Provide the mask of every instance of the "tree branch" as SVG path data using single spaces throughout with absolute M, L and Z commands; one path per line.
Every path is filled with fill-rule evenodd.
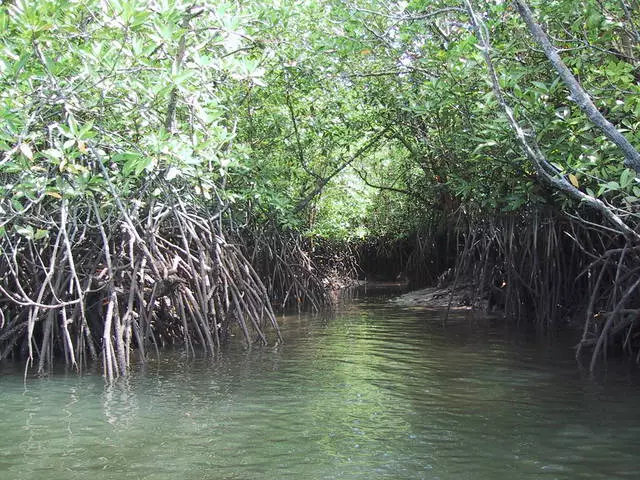
M 316 173 L 309 168 L 306 162 L 298 127 L 295 112 L 292 105 L 289 92 L 287 91 L 285 94 L 285 102 L 290 115 L 291 120 L 294 132 L 296 143 L 296 148 L 299 162 L 301 166 L 308 174 L 317 179 L 321 179 L 321 177 Z
M 540 149 L 535 140 L 535 135 L 528 136 L 515 118 L 513 111 L 507 102 L 502 92 L 497 75 L 490 53 L 490 43 L 488 31 L 481 19 L 476 15 L 470 0 L 464 0 L 465 5 L 479 42 L 486 63 L 494 93 L 519 143 L 536 170 L 537 175 L 543 182 L 573 198 L 580 201 L 601 213 L 619 232 L 627 237 L 639 240 L 640 236 L 633 230 L 617 215 L 600 200 L 584 193 L 575 187 L 563 177 L 557 175 L 557 170 L 549 163 L 544 154 Z
M 542 47 L 547 57 L 560 76 L 571 93 L 572 98 L 578 106 L 597 127 L 615 144 L 622 150 L 625 156 L 624 166 L 632 169 L 640 176 L 640 154 L 630 142 L 617 130 L 615 126 L 602 115 L 584 89 L 559 56 L 557 50 L 551 43 L 547 35 L 536 22 L 530 9 L 524 0 L 514 0 L 514 4 L 522 17 L 535 41 Z
M 390 186 L 377 185 L 369 181 L 368 177 L 366 173 L 354 167 L 352 167 L 361 180 L 368 186 L 375 189 L 383 191 L 388 191 L 401 194 L 411 198 L 413 198 L 425 204 L 429 204 L 427 200 L 416 193 L 411 191 Z
M 174 70 L 176 74 L 179 72 L 182 66 L 186 52 L 187 44 L 187 35 L 190 21 L 194 18 L 202 14 L 204 10 L 191 7 L 184 15 L 181 26 L 185 31 L 180 37 L 174 65 Z M 178 88 L 174 87 L 170 92 L 169 101 L 166 114 L 165 125 L 167 132 L 171 132 L 174 123 L 178 98 Z
M 347 160 L 335 169 L 329 176 L 319 179 L 315 188 L 300 201 L 297 205 L 295 211 L 297 213 L 303 210 L 317 195 L 321 193 L 325 186 L 337 175 L 376 144 L 380 139 L 385 134 L 392 128 L 388 126 L 381 130 L 363 146 L 357 151 Z

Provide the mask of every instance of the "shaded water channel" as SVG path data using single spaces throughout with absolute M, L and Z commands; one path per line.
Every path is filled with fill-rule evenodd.
M 612 365 L 594 380 L 577 368 L 569 343 L 517 331 L 500 320 L 475 320 L 456 315 L 443 327 L 441 313 L 414 312 L 369 300 L 348 304 L 335 319 L 290 316 L 280 320 L 287 343 L 248 351 L 231 346 L 219 360 L 187 360 L 179 353 L 165 353 L 160 360 L 107 388 L 99 375 L 55 374 L 45 379 L 30 379 L 24 385 L 20 371 L 5 367 L 0 376 L 0 479 L 8 479 L 286 479 L 511 479 L 640 478 L 640 375 L 622 364 Z

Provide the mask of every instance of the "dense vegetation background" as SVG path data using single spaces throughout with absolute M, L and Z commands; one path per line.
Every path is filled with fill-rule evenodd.
M 234 327 L 242 330 L 246 342 L 265 341 L 278 331 L 271 305 L 321 308 L 330 302 L 328 279 L 353 274 L 358 265 L 381 276 L 408 276 L 414 285 L 427 284 L 453 266 L 456 278 L 473 277 L 478 299 L 490 297 L 511 316 L 526 316 L 544 327 L 579 318 L 585 325 L 578 351 L 590 347 L 593 364 L 609 348 L 638 353 L 638 236 L 640 113 L 640 6 L 636 0 L 472 1 L 369 1 L 365 0 L 214 2 L 111 0 L 4 1 L 0 12 L 0 359 L 24 357 L 43 372 L 58 355 L 77 368 L 100 357 L 107 377 L 125 374 L 132 346 L 142 351 L 178 341 L 213 352 Z

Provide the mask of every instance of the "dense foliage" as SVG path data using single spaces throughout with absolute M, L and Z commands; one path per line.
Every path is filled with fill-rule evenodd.
M 419 246 L 403 254 L 408 265 L 399 268 L 431 281 L 463 251 L 471 255 L 478 230 L 494 241 L 476 254 L 494 274 L 481 273 L 495 283 L 508 269 L 497 260 L 522 256 L 505 250 L 518 226 L 551 211 L 551 219 L 574 217 L 585 231 L 594 228 L 602 238 L 586 240 L 572 230 L 575 248 L 597 259 L 624 244 L 634 253 L 638 237 L 635 231 L 640 192 L 633 156 L 595 122 L 527 22 L 526 11 L 544 32 L 579 87 L 630 146 L 640 146 L 640 6 L 636 0 L 565 0 L 521 2 L 422 0 L 395 2 L 359 0 L 251 2 L 209 2 L 114 0 L 13 0 L 0 7 L 0 284 L 0 358 L 25 354 L 31 361 L 63 350 L 74 365 L 90 334 L 88 297 L 98 292 L 108 314 L 120 319 L 112 331 L 101 327 L 104 350 L 114 337 L 113 361 L 123 370 L 132 328 L 139 347 L 160 334 L 159 317 L 175 317 L 170 330 L 213 349 L 223 318 L 236 318 L 251 342 L 250 324 L 264 341 L 261 323 L 271 308 L 259 300 L 263 293 L 276 302 L 323 304 L 322 277 L 307 254 L 315 248 L 342 263 L 347 244 L 397 246 L 400 241 Z M 590 282 L 597 298 L 635 298 L 626 281 L 606 291 Z M 629 254 L 611 263 L 616 281 L 636 268 Z M 531 273 L 529 283 L 512 273 L 530 291 L 541 291 L 531 281 L 554 283 L 554 278 Z M 242 269 L 256 268 L 250 284 L 240 280 Z M 602 331 L 588 318 L 585 339 Z M 156 289 L 172 284 L 162 304 Z M 614 299 L 608 308 L 617 313 L 625 307 Z M 195 327 L 179 322 L 184 315 L 193 317 Z M 530 301 L 518 296 L 519 311 Z

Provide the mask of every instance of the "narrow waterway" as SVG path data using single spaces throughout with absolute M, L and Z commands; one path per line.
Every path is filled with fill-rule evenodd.
M 174 351 L 109 388 L 100 376 L 57 373 L 45 379 L 30 378 L 25 385 L 19 368 L 4 367 L 0 375 L 0 479 L 85 479 L 378 479 L 607 479 L 640 478 L 640 373 L 622 363 L 612 363 L 593 379 L 576 365 L 569 341 L 519 331 L 502 320 L 473 319 L 457 313 L 443 326 L 443 314 L 391 307 L 377 300 L 351 302 L 333 319 L 291 316 L 280 320 L 286 343 L 247 351 L 230 346 L 218 360 L 188 359 Z

